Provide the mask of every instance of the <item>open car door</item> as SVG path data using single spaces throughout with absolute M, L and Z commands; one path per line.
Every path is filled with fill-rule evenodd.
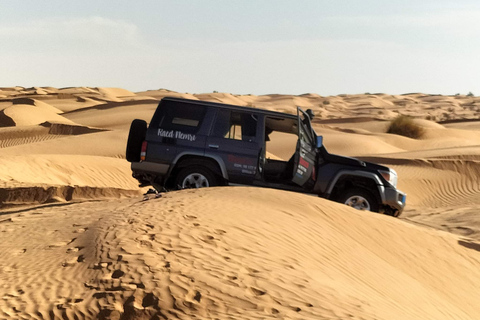
M 315 134 L 311 126 L 310 118 L 305 111 L 298 107 L 297 106 L 298 128 L 298 138 L 294 161 L 293 182 L 303 187 L 307 188 L 313 184 L 316 178 L 315 174 L 316 158 L 317 151 Z

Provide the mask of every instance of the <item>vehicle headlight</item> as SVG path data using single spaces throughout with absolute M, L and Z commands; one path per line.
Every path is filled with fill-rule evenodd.
M 384 178 L 386 180 L 392 185 L 395 187 L 397 186 L 397 180 L 398 180 L 396 171 L 392 169 L 391 169 L 388 171 L 379 170 L 379 172 Z

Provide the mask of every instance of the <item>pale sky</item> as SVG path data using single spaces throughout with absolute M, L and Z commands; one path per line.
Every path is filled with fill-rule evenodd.
M 164 88 L 180 92 L 199 93 L 216 91 L 238 94 L 300 94 L 309 92 L 328 95 L 383 92 L 393 94 L 420 92 L 433 94 L 480 93 L 480 1 L 406 0 L 401 1 L 357 0 L 202 0 L 94 1 L 88 0 L 76 1 L 0 0 L 0 86 L 51 86 L 55 87 L 86 86 L 119 87 L 134 91 Z

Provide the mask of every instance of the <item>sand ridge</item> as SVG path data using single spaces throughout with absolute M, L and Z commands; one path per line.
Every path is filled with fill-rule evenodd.
M 274 190 L 236 187 L 176 192 L 151 201 L 125 200 L 119 202 L 85 203 L 59 207 L 44 207 L 12 214 L 0 221 L 0 231 L 9 239 L 20 236 L 21 225 L 31 229 L 33 221 L 46 220 L 32 235 L 37 244 L 25 239 L 1 252 L 2 277 L 19 278 L 24 280 L 5 288 L 1 310 L 4 317 L 37 315 L 46 318 L 94 318 L 97 313 L 113 319 L 122 315 L 134 318 L 235 318 L 239 319 L 266 318 L 313 318 L 397 319 L 416 318 L 475 319 L 478 315 L 477 303 L 480 293 L 476 285 L 480 261 L 475 243 L 470 240 L 439 231 L 411 225 L 400 220 L 354 210 L 319 198 Z M 40 259 L 34 270 L 30 270 L 30 259 Z M 7 256 L 22 256 L 21 261 L 3 259 Z M 50 280 L 41 281 L 32 271 Z M 107 216 L 102 213 L 106 209 L 113 213 Z

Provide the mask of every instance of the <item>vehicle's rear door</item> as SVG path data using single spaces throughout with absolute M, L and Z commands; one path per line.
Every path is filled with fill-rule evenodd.
M 251 184 L 254 180 L 257 174 L 260 150 L 261 150 L 258 126 L 258 116 L 252 114 L 248 112 L 243 112 L 226 109 L 218 109 L 212 132 L 207 139 L 205 155 L 212 157 L 220 157 L 225 165 L 230 183 L 247 184 Z
M 298 138 L 295 156 L 294 157 L 294 163 L 293 182 L 303 187 L 308 188 L 313 185 L 315 179 L 316 179 L 315 175 L 316 157 L 317 152 L 315 138 L 316 140 L 315 134 L 311 126 L 310 119 L 308 115 L 301 108 L 297 108 L 298 126 Z

